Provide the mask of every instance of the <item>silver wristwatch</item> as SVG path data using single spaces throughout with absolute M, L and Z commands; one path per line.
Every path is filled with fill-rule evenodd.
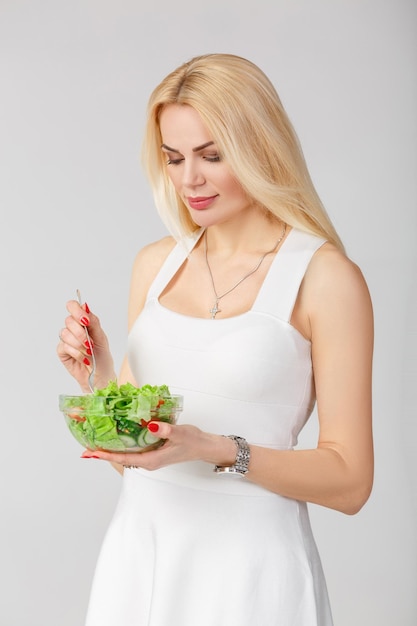
M 219 474 L 230 474 L 240 476 L 245 476 L 248 471 L 248 467 L 250 459 L 250 448 L 248 442 L 243 438 L 238 436 L 230 435 L 226 437 L 233 440 L 236 444 L 237 448 L 237 453 L 235 463 L 230 466 L 215 466 L 214 471 Z

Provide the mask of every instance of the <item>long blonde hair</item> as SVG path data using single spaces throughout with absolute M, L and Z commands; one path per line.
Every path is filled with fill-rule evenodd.
M 199 228 L 192 220 L 186 207 L 175 191 L 167 173 L 165 159 L 161 150 L 162 141 L 159 124 L 161 109 L 170 104 L 190 105 L 198 112 L 222 155 L 236 178 L 253 201 L 292 227 L 323 237 L 343 251 L 343 245 L 321 202 L 310 177 L 299 141 L 277 93 L 269 79 L 255 64 L 241 57 L 229 54 L 208 54 L 193 58 L 169 74 L 152 92 L 148 105 L 148 115 L 142 154 L 144 165 L 152 188 L 157 209 L 170 232 L 178 239 L 193 232 Z

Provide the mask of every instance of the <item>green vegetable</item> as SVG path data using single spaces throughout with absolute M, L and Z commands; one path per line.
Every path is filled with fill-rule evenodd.
M 79 443 L 93 450 L 99 448 L 112 451 L 132 451 L 159 444 L 162 440 L 154 436 L 147 428 L 148 422 L 154 420 L 171 422 L 175 421 L 176 412 L 182 408 L 181 397 L 171 395 L 167 385 L 157 386 L 146 385 L 139 388 L 128 382 L 119 386 L 116 381 L 112 381 L 103 389 L 97 389 L 91 394 L 83 396 L 60 396 L 60 408 L 64 413 L 68 425 L 72 433 Z

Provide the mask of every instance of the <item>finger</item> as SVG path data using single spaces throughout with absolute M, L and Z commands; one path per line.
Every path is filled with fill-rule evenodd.
M 91 356 L 92 350 L 86 344 L 82 345 L 78 339 L 74 337 L 73 333 L 68 330 L 68 328 L 63 328 L 59 334 L 60 341 L 57 347 L 57 353 L 59 357 L 63 362 L 72 359 L 87 366 L 87 369 L 91 364 Z
M 66 325 L 60 332 L 60 340 L 67 346 L 69 346 L 85 355 L 88 354 L 87 350 L 92 351 L 86 336 L 85 329 L 80 326 L 70 315 L 65 321 Z
M 176 427 L 166 422 L 158 421 L 150 421 L 147 426 L 148 430 L 154 435 L 163 439 L 172 439 L 173 431 L 174 433 Z
M 57 347 L 57 352 L 58 356 L 64 364 L 65 362 L 75 361 L 86 366 L 88 371 L 91 366 L 92 357 L 84 354 L 83 352 L 66 344 L 61 341 Z
M 76 300 L 71 300 L 67 302 L 66 307 L 71 316 L 81 325 L 85 327 L 89 327 L 91 322 L 90 317 L 90 311 L 88 308 L 88 314 L 85 305 L 80 305 Z
M 85 450 L 81 456 L 81 458 L 88 459 L 96 459 L 118 464 L 127 467 L 138 467 L 150 469 L 149 459 L 149 455 L 154 455 L 157 451 L 129 453 L 105 452 L 107 451 L 99 450 L 92 451 L 90 450 Z

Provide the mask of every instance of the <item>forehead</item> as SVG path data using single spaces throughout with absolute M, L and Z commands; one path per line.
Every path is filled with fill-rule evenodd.
M 163 109 L 160 115 L 160 128 L 163 142 L 173 147 L 180 148 L 180 143 L 185 145 L 189 142 L 195 145 L 201 144 L 212 139 L 208 130 L 203 122 L 199 113 L 192 107 L 188 105 L 170 104 Z

